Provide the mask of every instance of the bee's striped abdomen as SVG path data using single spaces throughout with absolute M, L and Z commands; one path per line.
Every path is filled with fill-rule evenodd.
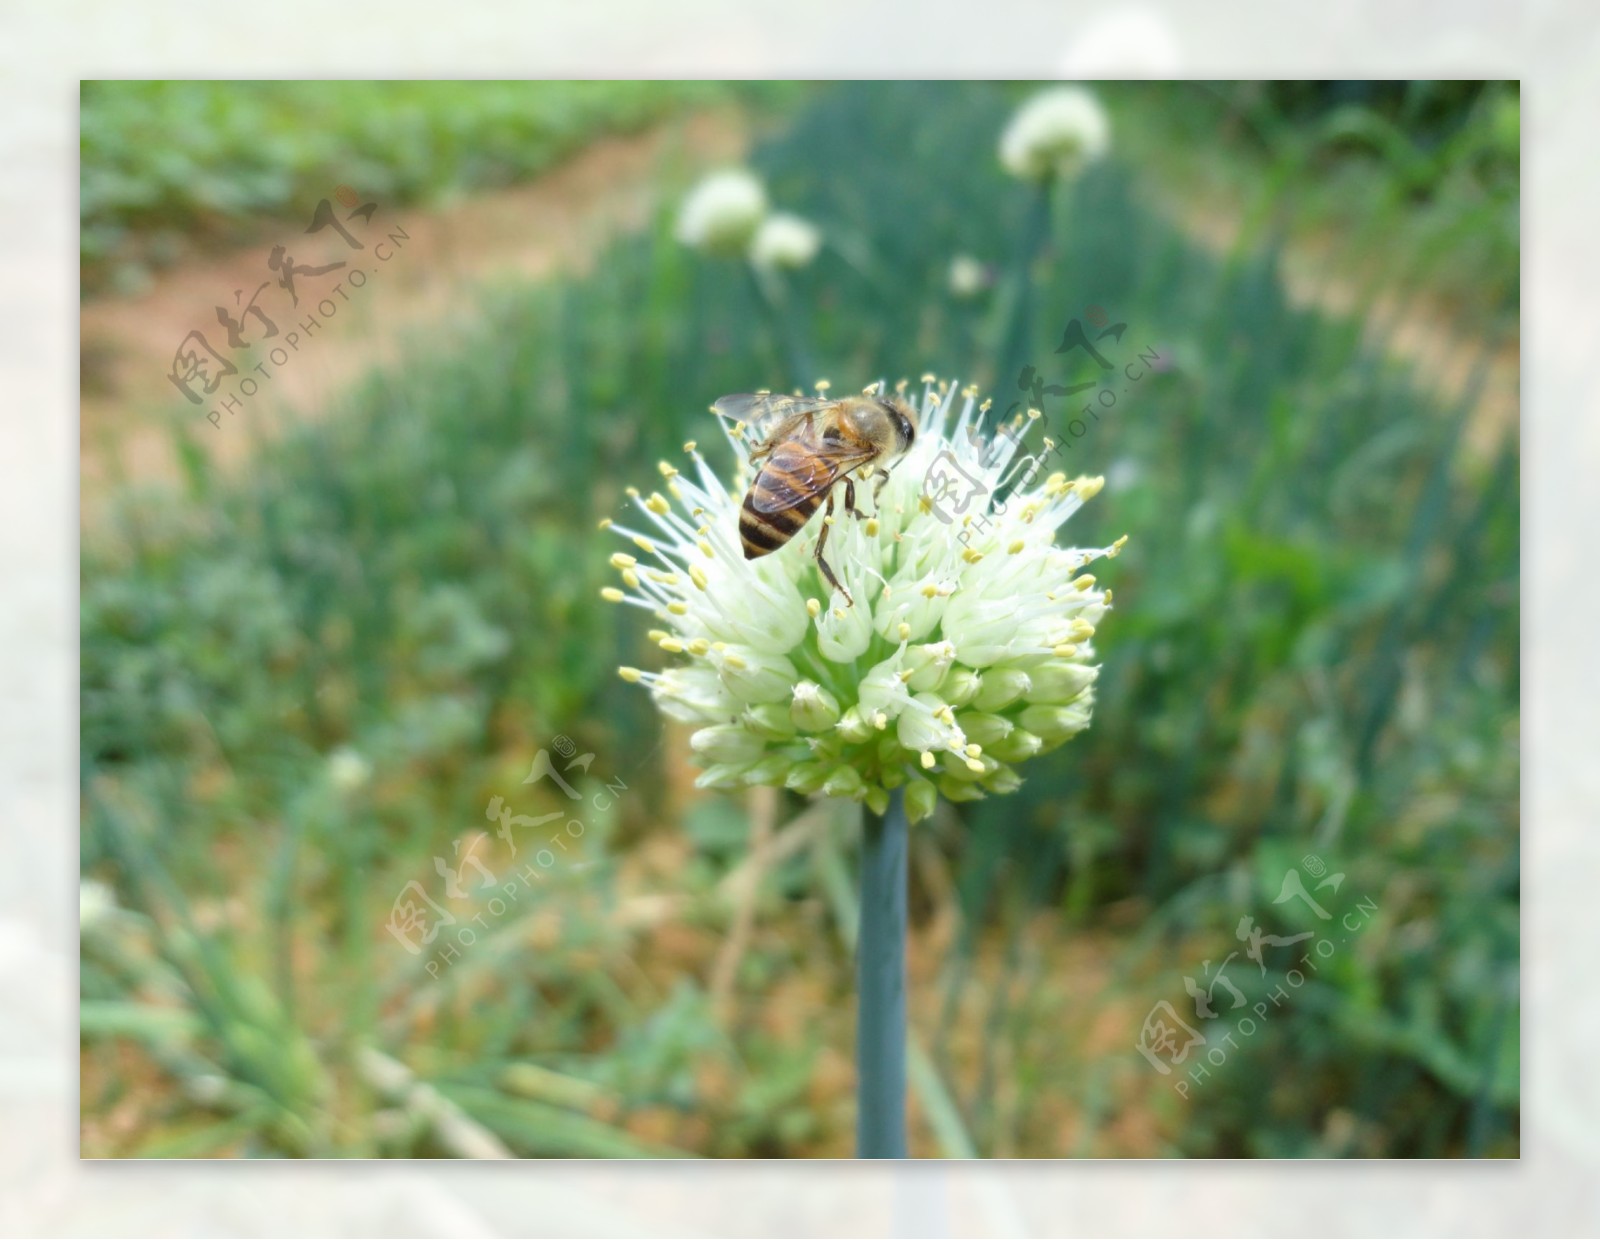
M 755 559 L 778 550 L 800 530 L 822 502 L 825 493 L 801 494 L 793 503 L 776 511 L 761 511 L 755 506 L 759 497 L 765 507 L 776 497 L 802 490 L 787 472 L 768 468 L 762 470 L 744 499 L 740 514 L 739 528 L 745 559 Z

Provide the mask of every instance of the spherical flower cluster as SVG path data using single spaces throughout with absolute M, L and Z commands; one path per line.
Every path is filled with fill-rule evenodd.
M 812 261 L 820 248 L 821 236 L 816 227 L 799 216 L 784 212 L 776 212 L 769 216 L 760 224 L 750 245 L 750 259 L 757 267 L 774 268 L 803 268 Z
M 1060 745 L 1089 724 L 1097 669 L 1092 639 L 1112 600 L 1083 567 L 1123 545 L 1084 550 L 1056 545 L 1057 528 L 1101 487 L 1101 480 L 1050 473 L 1022 449 L 1022 432 L 984 443 L 975 431 L 989 403 L 928 376 L 919 402 L 920 427 L 912 451 L 893 465 L 875 508 L 872 480 L 856 488 L 863 519 L 836 510 L 826 554 L 854 602 L 827 587 L 810 553 L 826 519 L 821 511 L 787 546 L 754 561 L 743 558 L 737 514 L 751 475 L 752 428 L 729 429 L 739 468 L 727 487 L 692 442 L 688 473 L 663 462 L 664 494 L 629 492 L 644 520 L 637 529 L 604 522 L 631 545 L 611 558 L 624 584 L 604 590 L 605 598 L 646 609 L 658 620 L 651 639 L 680 661 L 657 673 L 624 666 L 623 679 L 645 683 L 665 715 L 696 727 L 690 742 L 705 786 L 773 785 L 858 799 L 882 813 L 890 790 L 902 786 L 913 822 L 931 813 L 938 794 L 956 802 L 1011 791 L 1021 783 L 1015 764 Z
M 1055 175 L 1073 176 L 1087 163 L 1102 156 L 1109 147 L 1109 121 L 1096 96 L 1080 86 L 1053 87 L 1032 97 L 1017 110 L 1004 130 L 1000 144 L 1000 160 L 1008 172 L 1028 180 L 1042 180 Z
M 767 196 L 761 180 L 745 169 L 728 169 L 710 174 L 691 190 L 681 207 L 675 235 L 684 244 L 716 254 L 735 257 L 745 251 L 767 212 Z

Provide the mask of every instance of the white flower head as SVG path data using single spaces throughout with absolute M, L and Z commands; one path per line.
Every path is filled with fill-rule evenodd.
M 815 258 L 821 243 L 821 235 L 817 228 L 801 217 L 790 213 L 774 212 L 761 222 L 750 245 L 749 257 L 756 266 L 761 267 L 794 269 L 806 266 Z
M 1103 107 L 1092 93 L 1079 86 L 1064 86 L 1047 89 L 1028 99 L 1014 114 L 1003 133 L 1000 144 L 1000 160 L 1008 172 L 1028 180 L 1042 180 L 1056 175 L 1073 176 L 1086 164 L 1102 156 L 1109 147 L 1109 123 Z
M 985 265 L 973 256 L 964 253 L 953 256 L 948 273 L 948 285 L 952 295 L 959 299 L 968 299 L 983 291 L 990 283 L 989 273 Z
M 337 750 L 328 757 L 327 764 L 328 778 L 333 787 L 342 794 L 349 794 L 359 791 L 369 782 L 372 772 L 371 764 L 357 752 L 347 747 Z
M 693 187 L 681 206 L 675 234 L 678 240 L 690 247 L 725 256 L 743 254 L 767 212 L 767 197 L 762 181 L 748 170 L 736 168 L 711 173 Z
M 1049 471 L 1053 443 L 1040 433 L 1028 447 L 1027 420 L 987 442 L 976 431 L 989 406 L 975 392 L 924 376 L 915 443 L 882 480 L 857 478 L 858 518 L 836 507 L 826 555 L 852 599 L 829 588 L 812 554 L 825 517 L 819 512 L 781 549 L 747 560 L 739 534 L 739 509 L 751 479 L 752 429 L 725 426 L 737 460 L 732 486 L 725 484 L 692 442 L 686 471 L 662 462 L 665 493 L 629 491 L 638 522 L 602 524 L 628 540 L 630 549 L 611 556 L 623 584 L 602 591 L 606 599 L 643 608 L 657 619 L 651 638 L 679 662 L 659 672 L 622 667 L 624 680 L 646 684 L 664 714 L 698 728 L 690 742 L 705 786 L 774 785 L 859 799 L 881 813 L 892 789 L 905 786 L 912 819 L 930 814 L 937 794 L 960 801 L 1013 790 L 1021 782 L 1012 764 L 1061 744 L 1089 724 L 1096 671 L 1093 637 L 1112 600 L 1083 567 L 1123 546 L 1083 549 L 1056 545 L 1057 528 L 1101 488 L 1102 480 Z
M 94 879 L 80 878 L 80 928 L 83 934 L 88 935 L 109 924 L 116 918 L 120 911 L 114 892 L 104 883 Z

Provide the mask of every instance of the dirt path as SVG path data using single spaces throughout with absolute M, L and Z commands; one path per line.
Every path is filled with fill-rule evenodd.
M 448 336 L 477 312 L 483 288 L 584 267 L 611 236 L 645 225 L 666 187 L 710 166 L 739 158 L 748 142 L 744 119 L 734 110 L 715 110 L 666 123 L 640 136 L 601 139 L 530 184 L 480 195 L 444 208 L 379 209 L 372 219 L 372 235 L 405 234 L 359 292 L 282 366 L 274 367 L 246 406 L 214 428 L 205 418 L 209 407 L 189 404 L 167 377 L 175 349 L 191 330 L 202 330 L 214 346 L 226 340 L 214 308 L 274 277 L 265 260 L 276 240 L 291 247 L 305 226 L 287 222 L 261 244 L 218 258 L 186 263 L 158 275 L 149 289 L 137 295 L 99 298 L 85 303 L 81 312 L 82 389 L 80 471 L 84 510 L 114 470 L 131 479 L 169 479 L 179 472 L 170 429 L 175 422 L 193 427 L 200 445 L 220 462 L 232 463 L 248 450 L 252 435 L 240 424 L 246 417 L 262 429 L 272 426 L 288 407 L 307 412 L 326 408 L 338 391 L 373 367 L 397 362 L 410 340 Z M 304 295 L 296 314 L 316 312 Z M 248 339 L 257 322 L 241 315 Z M 293 330 L 285 317 L 279 333 Z
M 1448 403 L 1466 395 L 1482 359 L 1483 341 L 1460 322 L 1460 316 L 1435 296 L 1401 285 L 1401 276 L 1390 277 L 1376 293 L 1350 273 L 1362 266 L 1349 238 L 1324 235 L 1292 237 L 1280 270 L 1290 301 L 1342 317 L 1365 316 L 1369 343 L 1415 366 L 1418 378 Z M 1499 345 L 1487 360 L 1482 385 L 1464 436 L 1467 455 L 1483 463 L 1492 460 L 1505 436 L 1520 433 L 1520 343 L 1515 340 Z M 1196 241 L 1219 255 L 1232 252 L 1240 236 L 1241 218 L 1218 203 L 1191 198 L 1177 204 L 1168 196 L 1177 223 Z

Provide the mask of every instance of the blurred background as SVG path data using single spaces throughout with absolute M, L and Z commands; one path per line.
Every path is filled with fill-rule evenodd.
M 1114 588 L 1094 725 L 1000 800 L 945 807 L 912 840 L 912 1152 L 925 1156 L 1514 1156 L 1519 1152 L 1518 815 L 1518 90 L 1506 82 L 1102 83 L 1110 150 L 1048 196 L 1005 174 L 995 150 L 1030 84 L 478 83 L 85 83 L 82 94 L 81 1149 L 88 1156 L 846 1156 L 852 1148 L 854 804 L 696 792 L 686 742 L 614 668 L 660 665 L 642 621 L 600 601 L 613 542 L 595 528 L 689 438 L 709 439 L 716 395 L 830 378 L 839 390 L 931 371 L 1019 401 L 1019 365 L 1060 386 L 1099 378 L 1092 357 L 1055 352 L 1069 322 L 1125 324 L 1114 359 L 1160 358 L 1109 416 L 1071 446 L 1068 468 L 1108 480 L 1064 535 L 1084 546 L 1131 538 L 1101 577 Z M 703 173 L 738 162 L 822 235 L 815 259 L 770 281 L 674 239 L 677 202 Z M 1311 969 L 1288 942 L 1311 927 L 1305 902 L 1279 901 L 1292 870 L 1321 905 L 1360 926 Z M 1229 1045 L 1163 1071 L 1138 1049 L 1154 1012 Z M 527 841 L 550 814 L 570 824 L 548 866 Z M 530 863 L 539 871 L 514 903 L 495 893 Z

